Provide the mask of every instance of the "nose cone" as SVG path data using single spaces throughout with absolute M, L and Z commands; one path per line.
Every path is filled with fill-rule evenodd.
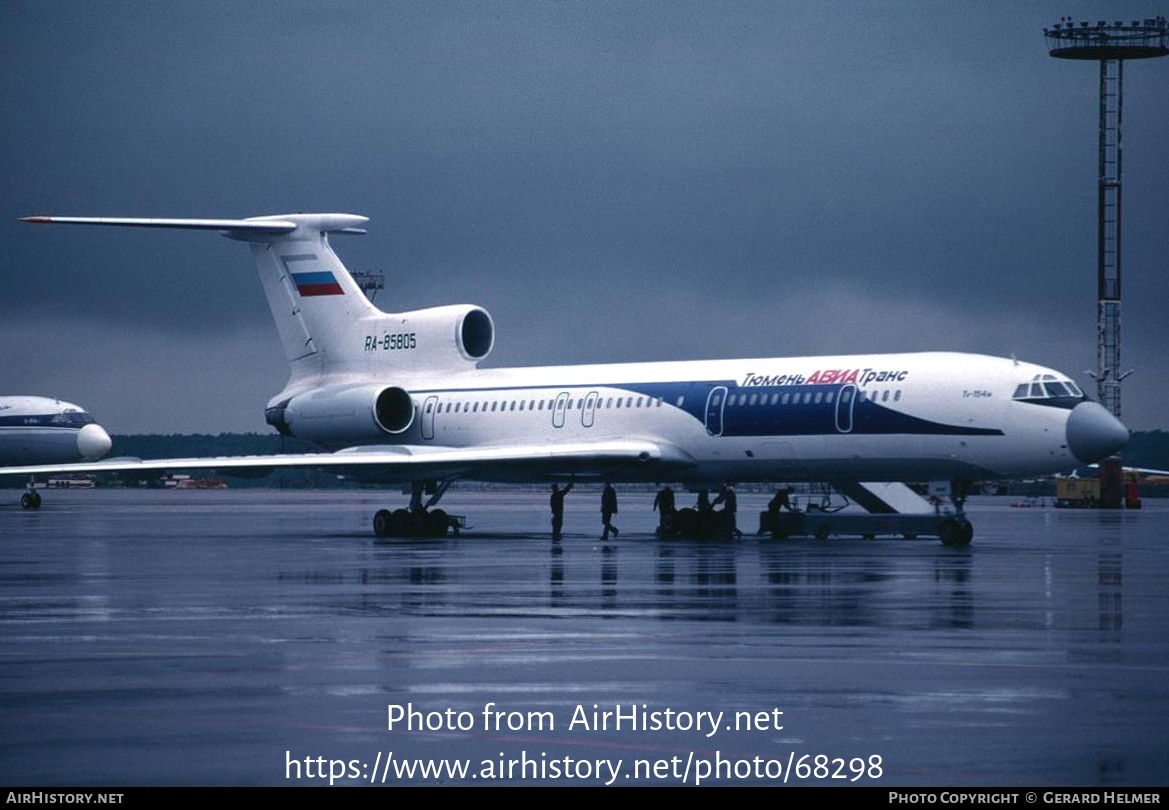
M 1093 463 L 1114 454 L 1128 443 L 1130 436 L 1128 429 L 1099 403 L 1087 401 L 1074 406 L 1069 416 L 1066 429 L 1068 446 L 1075 457 L 1084 464 Z
M 103 428 L 95 423 L 85 424 L 80 430 L 77 439 L 78 450 L 82 458 L 88 461 L 94 461 L 106 455 L 112 447 L 112 440 Z

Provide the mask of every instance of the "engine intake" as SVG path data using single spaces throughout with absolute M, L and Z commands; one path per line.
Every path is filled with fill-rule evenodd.
M 486 357 L 493 347 L 494 339 L 494 325 L 490 316 L 484 309 L 474 308 L 467 311 L 463 315 L 459 324 L 457 337 L 460 351 L 465 357 L 471 360 L 480 360 Z
M 405 432 L 412 424 L 415 412 L 413 402 L 408 392 L 399 387 L 387 387 L 377 395 L 374 407 L 374 416 L 379 428 L 390 434 L 395 435 Z

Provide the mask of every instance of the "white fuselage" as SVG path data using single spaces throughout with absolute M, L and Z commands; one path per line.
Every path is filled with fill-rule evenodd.
M 1068 420 L 1083 396 L 1014 398 L 1018 387 L 1042 378 L 1065 381 L 1067 377 L 1050 369 L 1008 359 L 961 353 L 906 354 L 650 363 L 474 370 L 395 381 L 409 391 L 414 411 L 407 428 L 390 437 L 378 426 L 376 414 L 358 398 L 345 414 L 318 413 L 301 420 L 292 412 L 287 424 L 292 433 L 333 448 L 387 443 L 460 448 L 641 439 L 671 449 L 671 458 L 688 460 L 673 467 L 674 480 L 714 481 L 887 480 L 1008 477 L 1067 470 L 1084 462 L 1069 446 Z M 322 401 L 346 403 L 345 390 L 361 390 L 369 381 L 354 375 L 317 388 Z M 611 478 L 661 480 L 663 470 L 613 470 Z M 530 477 L 521 470 L 494 470 L 493 477 L 514 480 Z
M 77 405 L 50 398 L 34 396 L 0 396 L 0 465 L 52 464 L 98 460 L 108 452 L 112 443 L 107 433 L 92 417 Z

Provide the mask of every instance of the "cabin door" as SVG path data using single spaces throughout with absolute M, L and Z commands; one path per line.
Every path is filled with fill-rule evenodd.
M 708 393 L 705 412 L 705 423 L 708 434 L 712 436 L 721 436 L 724 428 L 723 418 L 726 398 L 728 390 L 726 386 L 716 386 Z
M 837 398 L 835 413 L 836 430 L 841 433 L 850 433 L 853 428 L 853 411 L 857 393 L 856 385 L 849 384 L 842 387 Z

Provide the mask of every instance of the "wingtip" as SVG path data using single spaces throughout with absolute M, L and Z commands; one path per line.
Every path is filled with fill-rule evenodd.
M 52 222 L 52 216 L 29 216 L 27 217 L 22 217 L 19 221 L 34 223 L 48 223 Z

